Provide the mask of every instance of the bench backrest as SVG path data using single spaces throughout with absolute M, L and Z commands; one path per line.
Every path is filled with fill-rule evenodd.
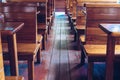
M 93 4 L 88 3 L 87 5 L 86 3 L 86 30 L 85 35 L 86 33 L 86 37 L 85 39 L 86 43 L 91 44 L 106 44 L 106 34 L 97 26 L 101 23 L 120 23 L 120 13 L 119 15 L 120 11 L 120 5 L 118 4 L 104 4 L 100 3 L 98 4 L 94 3 L 96 4 L 92 3 Z M 118 41 L 117 43 L 119 43 Z
M 83 12 L 85 9 L 84 5 L 87 3 L 105 3 L 103 4 L 110 3 L 117 3 L 117 0 L 76 0 L 77 6 L 77 24 L 80 25 L 78 24 L 82 25 L 80 24 L 85 24 L 85 16 Z
M 77 0 L 78 3 L 116 3 L 118 1 L 116 0 Z
M 83 10 L 84 7 L 75 6 L 77 7 L 76 17 L 77 15 L 76 24 L 79 25 L 85 25 L 86 23 L 86 14 L 84 14 L 84 8 Z
M 46 25 L 47 23 L 47 2 L 39 2 L 40 7 L 39 5 L 38 9 L 40 10 L 40 15 L 39 13 L 37 17 L 38 23 L 41 23 Z
M 3 14 L 4 12 L 5 20 L 6 21 L 10 21 L 15 22 L 13 21 L 18 22 L 24 22 L 24 26 L 21 30 L 17 32 L 17 42 L 23 42 L 27 43 L 25 42 L 32 43 L 36 43 L 37 41 L 37 18 L 36 11 L 37 13 L 37 8 L 32 6 L 13 6 L 7 5 L 9 6 L 4 6 L 0 7 L 0 10 Z

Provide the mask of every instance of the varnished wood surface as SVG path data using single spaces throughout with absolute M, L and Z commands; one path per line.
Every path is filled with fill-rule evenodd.
M 47 45 L 46 50 L 43 50 L 42 53 L 42 60 L 41 64 L 35 64 L 34 75 L 34 80 L 87 80 L 87 66 L 88 68 L 87 62 L 82 66 L 79 65 L 81 57 L 81 51 L 76 48 L 78 48 L 76 44 L 76 42 L 73 42 L 74 38 L 73 34 L 70 28 L 70 26 L 68 26 L 68 22 L 67 17 L 62 15 L 57 15 L 59 16 L 55 16 L 54 23 L 52 27 L 50 35 L 48 35 Z M 92 80 L 105 80 L 104 77 L 105 71 L 105 67 L 104 63 L 95 63 L 94 67 L 94 79 Z M 27 80 L 27 63 L 22 61 L 23 62 L 19 62 L 19 69 L 20 75 L 24 77 L 25 79 L 23 80 Z M 119 65 L 115 65 L 115 71 L 118 75 L 115 75 L 115 80 L 119 80 L 120 78 L 120 74 L 118 74 L 120 72 L 119 67 Z M 9 75 L 9 66 L 8 62 L 5 62 L 5 67 L 6 75 Z
M 19 77 L 19 76 L 9 76 L 9 77 L 6 77 L 4 72 L 4 67 L 3 67 L 4 65 L 3 65 L 3 54 L 2 54 L 2 47 L 1 47 L 2 46 L 2 43 L 1 43 L 1 35 L 0 35 L 0 80 L 24 80 L 24 78 L 23 77 Z M 1 34 L 1 33 L 0 33 Z
M 82 3 L 80 2 L 87 3 L 117 3 L 117 0 L 77 0 L 78 3 Z
M 120 35 L 120 24 L 100 24 L 99 26 L 102 30 L 108 34 L 110 34 L 115 37 L 119 37 Z
M 23 22 L 24 24 L 24 28 L 23 26 L 22 30 L 21 30 L 16 34 L 18 35 L 17 38 L 18 42 L 29 42 L 27 41 L 32 42 L 36 42 L 37 33 L 36 35 L 37 29 L 37 25 L 36 27 L 37 23 L 37 7 L 28 6 L 30 7 L 26 6 L 22 6 L 22 9 L 21 6 L 14 6 L 8 5 L 10 6 L 4 6 L 0 7 L 1 12 L 3 12 L 5 16 L 5 21 L 7 21 L 14 22 L 12 21 Z M 31 34 L 32 35 L 29 34 L 30 32 Z M 29 31 L 28 29 L 29 27 Z
M 9 76 L 5 77 L 5 80 L 24 80 L 24 77 L 20 76 L 21 77 L 15 76 Z
M 87 7 L 100 7 L 98 6 L 105 7 L 112 7 L 110 6 L 115 7 L 120 7 L 120 5 L 117 3 L 105 3 L 107 4 L 101 3 L 86 3 L 85 2 L 86 8 Z M 88 4 L 90 5 L 86 5 L 86 4 Z M 94 5 L 95 4 L 97 5 Z
M 113 76 L 114 74 L 114 62 L 116 58 L 115 57 L 115 56 L 116 52 L 115 54 L 116 49 L 114 48 L 116 48 L 115 41 L 116 43 L 116 38 L 119 37 L 120 39 L 120 24 L 110 24 L 112 25 L 108 24 L 104 25 L 105 24 L 99 26 L 103 31 L 107 33 L 107 43 L 106 54 L 107 54 L 106 61 L 106 80 L 114 80 Z
M 120 20 L 119 19 L 120 15 L 118 14 L 117 14 L 120 10 L 118 7 L 114 7 L 114 4 L 107 5 L 107 4 L 104 5 L 101 3 L 100 5 L 100 2 L 98 6 L 98 4 L 88 3 L 90 4 L 86 4 L 86 14 L 87 12 L 86 21 L 86 27 L 87 25 L 86 30 L 87 28 L 86 34 L 87 34 L 86 38 L 87 42 L 85 43 L 89 43 L 90 42 L 91 43 L 91 41 L 92 41 L 92 44 L 93 43 L 96 41 L 93 41 L 92 40 L 94 40 L 95 39 L 93 38 L 98 39 L 96 38 L 92 35 L 90 40 L 90 37 L 91 33 L 89 32 L 92 32 L 92 28 L 97 28 L 94 30 L 98 32 L 93 34 L 95 35 L 99 34 L 97 33 L 101 34 L 105 34 L 103 31 L 98 28 L 98 25 L 101 23 L 119 23 Z M 103 42 L 106 42 L 105 36 L 103 36 L 101 35 L 101 39 L 103 39 Z M 116 6 L 118 5 L 119 6 L 117 3 Z M 104 6 L 104 7 L 101 6 L 103 5 Z M 101 40 L 100 44 L 102 42 Z M 91 6 L 92 4 L 92 8 Z M 99 44 L 99 41 L 98 42 Z
M 74 74 L 70 73 L 69 67 L 72 69 L 72 68 L 76 66 L 75 65 L 79 64 L 79 51 L 76 51 L 77 47 L 75 45 L 73 46 L 71 45 L 76 43 L 71 41 L 73 41 L 72 34 L 70 37 L 69 33 L 70 27 L 68 26 L 68 22 L 66 18 L 66 17 L 65 15 L 65 19 L 63 15 L 63 18 L 56 17 L 54 24 L 54 26 L 52 26 L 52 29 L 50 35 L 48 35 L 48 38 L 46 46 L 46 50 L 43 50 L 42 53 L 41 58 L 42 56 L 42 60 L 41 64 L 35 64 L 34 75 L 34 80 L 70 80 L 70 75 L 74 76 Z M 27 74 L 27 67 L 26 65 L 28 64 L 24 64 L 27 62 L 19 62 L 20 68 L 19 67 L 20 71 L 20 75 L 23 76 L 24 76 L 25 80 L 29 79 L 27 77 L 28 72 Z M 70 67 L 69 64 L 70 64 L 72 66 Z M 75 56 L 72 58 L 70 57 Z M 70 62 L 69 61 L 70 59 Z M 74 77 L 73 78 L 74 80 Z
M 0 78 L 1 80 L 5 80 L 4 69 L 3 59 L 2 50 L 1 37 L 1 32 L 0 35 Z
M 10 66 L 11 71 L 11 75 L 18 76 L 18 60 L 17 56 L 16 41 L 16 32 L 17 32 L 23 27 L 24 23 L 20 22 L 3 22 L 5 23 L 1 23 L 0 28 L 2 35 L 2 37 L 7 37 L 7 40 L 6 40 L 8 44 L 8 46 L 9 56 L 13 58 L 10 58 L 10 62 L 11 68 Z
M 49 0 L 9 0 L 12 2 L 47 2 Z
M 22 22 L 4 22 L 6 23 L 1 23 L 0 27 L 0 31 L 1 31 L 3 35 L 11 35 L 15 33 L 21 29 L 24 25 L 24 23 Z
M 16 35 L 15 35 L 17 31 L 18 31 L 23 27 L 24 23 L 18 22 L 3 22 L 5 23 L 1 23 L 0 28 L 1 31 L 0 32 L 0 51 L 1 49 L 0 54 L 0 62 L 1 60 L 0 67 L 0 78 L 1 80 L 5 80 L 4 70 L 3 65 L 3 59 L 1 55 L 4 55 L 2 54 L 2 50 L 1 47 L 2 49 L 1 45 L 2 47 L 1 38 L 1 34 L 2 32 L 2 36 L 5 35 L 9 36 L 8 37 L 8 41 L 7 39 L 9 46 L 8 47 L 9 53 L 11 57 L 10 62 L 11 68 L 10 66 L 11 71 L 11 75 L 18 76 L 18 60 L 16 56 L 17 56 L 16 51 L 17 51 L 15 47 L 16 47 Z M 6 79 L 8 80 L 15 79 L 15 77 L 10 77 L 8 78 Z M 22 79 L 24 77 L 21 77 L 21 78 L 19 77 L 17 78 L 20 78 L 19 80 L 24 80 Z
M 24 12 L 28 13 L 31 12 L 36 13 L 37 9 L 36 7 L 30 6 L 20 6 L 16 5 L 12 6 L 13 5 L 7 5 L 9 6 L 4 6 L 0 7 L 0 11 L 4 13 L 7 12 L 14 12 L 15 13 L 19 12 L 26 13 Z M 21 9 L 21 7 L 22 7 L 22 8 Z
M 10 2 L 6 3 L 0 3 L 0 6 L 29 6 L 38 7 L 39 5 L 39 3 L 37 2 Z
M 8 5 L 10 6 L 3 6 L 2 9 L 6 10 L 4 11 L 5 17 L 5 21 L 15 21 L 24 22 L 24 26 L 17 34 L 17 43 L 26 43 L 24 44 L 18 45 L 20 50 L 21 51 L 18 50 L 17 52 L 17 50 L 14 52 L 18 53 L 18 57 L 17 55 L 15 56 L 16 58 L 19 57 L 18 59 L 20 60 L 24 60 L 26 61 L 27 59 L 28 65 L 28 78 L 29 80 L 33 80 L 34 78 L 34 60 L 37 56 L 37 62 L 40 62 L 40 56 L 41 46 L 40 48 L 41 43 L 38 43 L 38 45 L 36 45 L 37 41 L 37 13 L 36 15 L 37 11 L 37 7 L 29 6 L 30 7 L 26 6 L 14 6 Z M 11 55 L 7 56 L 7 54 L 3 54 L 5 55 L 5 59 L 13 59 L 9 57 L 15 57 Z M 14 63 L 11 64 L 19 63 L 18 62 L 18 61 Z M 15 48 L 17 48 L 18 49 L 16 44 Z M 29 55 L 27 54 L 28 52 L 29 54 Z M 7 45 L 10 46 L 12 45 Z M 32 46 L 31 44 L 32 42 Z M 12 49 L 11 47 L 10 49 Z M 5 51 L 4 53 L 6 53 Z M 38 57 L 39 55 L 39 59 Z M 8 12 L 5 12 L 6 11 Z M 30 47 L 27 47 L 28 46 Z M 9 51 L 9 48 L 8 49 Z M 22 51 L 21 50 L 22 50 L 24 50 Z M 30 50 L 32 51 L 29 51 Z M 22 56 L 21 54 L 22 53 Z
M 88 80 L 93 80 L 93 76 L 92 76 L 94 71 L 93 70 L 94 66 L 94 62 L 98 62 L 105 61 L 103 62 L 110 61 L 106 63 L 106 65 L 109 65 L 111 61 L 111 64 L 113 65 L 113 61 L 112 59 L 114 59 L 107 54 L 109 53 L 113 53 L 114 51 L 115 46 L 114 48 L 114 46 L 115 42 L 113 37 L 109 36 L 109 40 L 108 41 L 108 36 L 104 34 L 106 33 L 104 32 L 99 28 L 98 29 L 98 24 L 103 23 L 117 23 L 119 22 L 118 17 L 120 17 L 120 16 L 116 14 L 119 11 L 117 5 L 119 6 L 117 3 L 115 7 L 114 4 L 107 4 L 103 5 L 102 3 L 96 4 L 97 3 L 93 4 L 93 3 L 91 4 L 86 4 L 86 31 L 85 36 L 86 34 L 86 44 L 84 46 L 84 50 L 85 48 L 84 52 L 87 54 L 88 60 Z M 105 80 L 113 80 L 113 75 L 112 77 L 113 72 L 111 71 L 112 74 L 109 75 L 109 78 L 106 74 L 107 79 Z M 106 67 L 107 71 L 108 75 L 110 72 L 108 72 L 109 70 L 113 70 L 113 66 L 107 66 L 109 67 Z M 117 44 L 119 44 L 119 39 L 117 40 L 116 38 L 116 41 L 118 41 Z M 107 46 L 107 49 L 105 48 L 104 47 L 105 46 Z M 116 16 L 116 18 L 114 17 L 112 16 Z M 99 46 L 99 48 L 96 47 Z M 117 47 L 120 48 L 120 46 Z M 119 52 L 118 55 L 120 55 Z M 108 55 L 109 57 L 109 58 L 107 57 Z M 109 45 L 109 50 L 108 48 Z M 93 50 L 93 55 L 92 53 Z M 102 53 L 103 55 L 100 54 Z M 102 47 L 103 45 L 103 48 Z M 119 56 L 118 57 L 119 59 Z M 110 59 L 111 57 L 111 60 Z

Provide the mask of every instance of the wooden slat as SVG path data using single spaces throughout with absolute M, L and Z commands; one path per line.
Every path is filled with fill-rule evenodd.
M 9 0 L 12 2 L 45 2 L 49 0 L 47 0 Z

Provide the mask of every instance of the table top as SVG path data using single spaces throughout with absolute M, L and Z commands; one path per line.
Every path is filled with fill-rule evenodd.
M 3 34 L 11 35 L 15 33 L 23 27 L 24 23 L 20 22 L 7 22 L 3 23 L 0 23 L 0 30 L 2 33 Z
M 110 34 L 115 37 L 120 37 L 120 24 L 100 24 L 99 26 L 105 33 Z

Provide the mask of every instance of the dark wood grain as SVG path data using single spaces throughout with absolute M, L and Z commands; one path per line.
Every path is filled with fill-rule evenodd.
M 41 51 L 42 37 L 38 38 L 41 40 L 37 40 L 38 36 L 37 31 L 37 7 L 35 6 L 21 6 L 19 5 L 21 4 L 17 5 L 11 6 L 13 5 L 2 6 L 1 9 L 5 16 L 5 21 L 14 22 L 24 22 L 24 27 L 19 31 L 17 33 L 15 36 L 16 37 L 10 37 L 11 40 L 12 39 L 16 38 L 18 39 L 14 41 L 17 41 L 17 47 L 15 44 L 15 48 L 18 49 L 14 52 L 17 52 L 18 56 L 15 57 L 19 57 L 18 58 L 18 60 L 27 60 L 28 66 L 28 78 L 29 80 L 33 80 L 34 78 L 34 63 L 35 57 L 38 64 L 39 62 L 40 64 L 40 55 Z M 9 54 L 9 50 L 10 52 L 12 48 L 9 49 L 8 46 L 10 47 L 13 43 L 10 41 L 9 41 L 10 45 L 6 45 L 4 42 L 3 45 L 4 59 L 10 60 L 13 59 L 9 57 L 14 57 L 14 56 L 10 55 Z M 4 40 L 10 40 L 8 39 L 10 38 L 5 37 Z
M 17 55 L 16 42 L 16 32 L 17 32 L 23 27 L 24 23 L 18 22 L 3 22 L 5 23 L 1 23 L 0 28 L 2 36 L 5 37 L 3 36 L 7 37 L 7 40 L 6 40 L 8 43 L 8 49 L 10 57 L 13 57 L 11 58 L 10 59 L 10 64 L 11 68 L 10 66 L 11 71 L 11 75 L 18 76 L 18 59 Z

